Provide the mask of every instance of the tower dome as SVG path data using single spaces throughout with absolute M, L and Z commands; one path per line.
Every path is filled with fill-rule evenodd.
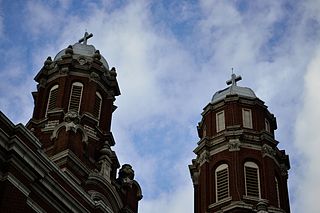
M 236 82 L 242 79 L 241 76 L 237 76 L 234 74 L 232 74 L 231 79 L 232 80 L 226 81 L 227 85 L 231 85 L 230 84 L 232 85 L 222 90 L 218 91 L 214 94 L 212 98 L 211 103 L 216 103 L 222 100 L 228 95 L 239 95 L 237 96 L 253 99 L 257 98 L 257 97 L 253 91 L 253 90 L 247 87 L 243 87 L 237 86 Z
M 69 46 L 69 47 L 62 50 L 55 56 L 54 61 L 56 61 L 61 60 L 63 56 L 67 53 L 71 53 L 73 58 L 77 60 L 81 63 L 85 63 L 88 61 L 92 61 L 94 57 L 98 57 L 99 61 L 104 65 L 107 70 L 109 70 L 109 66 L 106 60 L 103 56 L 100 55 L 99 50 L 96 50 L 94 46 L 92 45 L 88 45 L 87 43 L 87 39 L 91 38 L 93 36 L 92 33 L 89 34 L 86 32 L 83 38 L 80 39 L 79 42 Z

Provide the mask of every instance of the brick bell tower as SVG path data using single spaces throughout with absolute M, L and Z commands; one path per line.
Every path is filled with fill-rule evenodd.
M 115 212 L 133 212 L 137 212 L 138 202 L 142 197 L 140 186 L 134 179 L 134 172 L 129 164 L 123 165 L 117 178 L 117 170 L 120 166 L 116 154 L 111 148 L 115 143 L 111 130 L 112 113 L 117 108 L 114 104 L 115 98 L 120 92 L 116 77 L 116 71 L 114 67 L 110 69 L 106 60 L 93 45 L 88 45 L 87 40 L 93 35 L 86 32 L 84 37 L 77 43 L 69 46 L 58 53 L 53 60 L 49 56 L 40 71 L 35 78 L 37 84 L 37 91 L 32 93 L 35 105 L 32 119 L 28 122 L 27 127 L 39 140 L 43 149 L 53 162 L 57 164 L 64 173 L 76 183 L 82 186 L 87 192 L 103 195 Z
M 195 213 L 232 212 L 257 212 L 261 213 L 274 212 L 290 212 L 287 183 L 288 175 L 288 171 L 290 168 L 289 159 L 284 150 L 280 150 L 276 147 L 279 142 L 275 140 L 274 132 L 277 128 L 276 119 L 268 110 L 266 105 L 255 94 L 250 88 L 237 86 L 237 82 L 242 78 L 232 73 L 232 78 L 227 83 L 228 87 L 215 93 L 211 101 L 204 109 L 202 113 L 202 119 L 198 125 L 198 133 L 200 140 L 197 147 L 194 151 L 197 156 L 189 167 L 194 187 L 194 197 Z

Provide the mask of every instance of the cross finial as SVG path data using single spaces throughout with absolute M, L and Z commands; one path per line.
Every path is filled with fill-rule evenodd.
M 93 34 L 92 33 L 88 34 L 87 30 L 84 35 L 84 37 L 79 40 L 79 43 L 83 42 L 83 44 L 87 44 L 87 40 L 92 37 L 93 37 Z
M 240 76 L 236 76 L 236 74 L 232 73 L 231 78 L 230 80 L 226 81 L 227 86 L 228 85 L 233 84 L 230 86 L 236 86 L 237 85 L 236 82 L 241 80 L 243 78 Z M 233 69 L 232 70 L 233 72 Z

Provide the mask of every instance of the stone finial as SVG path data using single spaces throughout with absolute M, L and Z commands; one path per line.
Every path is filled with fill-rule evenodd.
M 72 45 L 69 45 L 65 50 L 65 54 L 72 55 L 73 53 L 73 49 Z
M 101 59 L 101 55 L 99 50 L 96 50 L 93 56 L 94 59 L 99 60 Z
M 110 71 L 110 75 L 113 77 L 116 77 L 117 75 L 115 67 L 112 67 Z
M 52 59 L 49 55 L 49 58 L 48 56 L 44 63 L 44 65 L 48 65 L 47 66 L 52 64 Z

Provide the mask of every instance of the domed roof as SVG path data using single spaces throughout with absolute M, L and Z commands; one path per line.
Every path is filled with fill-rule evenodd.
M 232 80 L 226 81 L 227 85 L 231 84 L 231 86 L 219 91 L 214 94 L 212 98 L 211 103 L 216 103 L 222 100 L 228 95 L 237 95 L 242 97 L 253 98 L 257 98 L 257 97 L 251 88 L 237 86 L 236 82 L 242 79 L 241 76 L 237 76 L 234 74 L 232 74 L 231 79 Z
M 93 35 L 86 32 L 83 38 L 79 40 L 79 42 L 72 45 L 71 46 L 73 53 L 73 55 L 78 56 L 90 57 L 92 58 L 96 52 L 97 51 L 93 45 L 88 45 L 87 43 L 87 39 L 91 38 Z M 62 50 L 55 56 L 54 61 L 60 60 L 65 53 L 65 52 L 67 48 Z M 106 68 L 109 69 L 109 66 L 106 60 L 102 55 L 100 59 L 99 59 Z M 84 43 L 81 43 L 82 42 Z

